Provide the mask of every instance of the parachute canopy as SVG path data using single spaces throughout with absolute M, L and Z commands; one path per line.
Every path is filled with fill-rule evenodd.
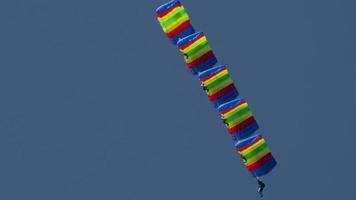
M 193 27 L 190 22 L 189 17 L 186 11 L 179 1 L 177 0 L 173 0 L 162 5 L 156 9 L 156 16 L 163 30 L 174 45 L 178 42 L 179 39 L 187 36 L 194 33 L 195 31 Z
M 254 135 L 247 138 L 237 142 L 235 146 L 238 153 L 243 157 L 245 161 L 245 165 L 248 171 L 252 173 L 250 174 L 255 177 L 259 177 L 264 175 L 270 172 L 276 165 L 277 164 L 271 153 L 271 152 L 262 136 L 258 135 Z
M 218 110 L 220 114 L 222 119 L 225 121 L 228 131 L 233 137 L 234 140 L 238 140 L 249 137 L 250 136 L 259 128 L 257 123 L 245 99 L 243 98 L 239 98 L 226 103 L 220 106 L 219 106 Z
M 203 72 L 198 74 L 199 80 L 200 80 L 202 85 L 205 89 L 207 93 L 209 99 L 213 104 L 215 108 L 217 108 L 221 105 L 232 100 L 236 99 L 239 95 L 239 94 L 232 79 L 231 78 L 226 66 L 224 65 L 219 65 L 221 66 L 214 67 Z
M 197 75 L 198 73 L 208 69 L 214 66 L 217 62 L 217 60 L 210 46 L 204 33 L 202 32 L 199 32 L 192 34 L 181 39 L 177 42 L 177 46 L 181 52 L 185 55 L 185 60 L 186 64 L 193 74 L 193 75 Z

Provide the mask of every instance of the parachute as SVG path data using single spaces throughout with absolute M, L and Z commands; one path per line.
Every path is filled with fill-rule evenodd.
M 212 101 L 213 104 L 215 108 L 217 108 L 225 103 L 235 99 L 239 96 L 239 94 L 230 76 L 226 66 L 224 65 L 219 65 L 221 66 L 214 67 L 200 73 L 199 74 L 198 76 L 202 86 L 206 92 L 210 101 Z
M 245 99 L 239 98 L 228 102 L 222 105 L 218 108 L 221 117 L 225 123 L 229 133 L 232 135 L 235 141 L 239 141 L 249 137 L 253 135 L 259 128 L 257 123 Z
M 214 66 L 217 62 L 217 60 L 209 44 L 205 35 L 201 32 L 197 32 L 187 36 L 181 39 L 177 42 L 177 46 L 181 52 L 185 55 L 185 59 L 187 67 L 190 69 L 193 75 L 197 75 L 197 74 L 206 70 Z
M 271 171 L 276 165 L 277 164 L 270 151 L 263 137 L 259 135 L 254 135 L 242 140 L 239 140 L 235 145 L 237 150 L 241 155 L 244 159 L 245 165 L 248 171 L 250 171 L 252 176 L 257 177 L 259 177 L 265 175 Z
M 197 77 L 213 106 L 217 110 L 219 115 L 226 127 L 229 134 L 235 143 L 236 152 L 241 156 L 247 169 L 253 177 L 257 178 L 258 182 L 261 187 L 261 182 L 259 178 L 269 173 L 277 164 L 264 138 L 257 132 L 259 128 L 255 118 L 252 113 L 245 98 L 241 98 L 235 84 L 230 75 L 226 65 L 216 65 L 218 61 L 214 54 L 204 32 L 196 32 L 191 23 L 188 15 L 181 3 L 177 0 L 173 0 L 162 5 L 156 9 L 156 16 L 165 34 L 184 56 L 185 63 L 193 75 Z M 264 185 L 262 182 L 263 187 L 259 189 L 261 196 Z
M 179 39 L 187 36 L 196 32 L 190 22 L 189 17 L 187 13 L 184 8 L 179 1 L 174 0 L 162 5 L 156 9 L 156 16 L 163 30 L 166 34 L 168 38 L 172 41 L 173 44 L 176 44 Z

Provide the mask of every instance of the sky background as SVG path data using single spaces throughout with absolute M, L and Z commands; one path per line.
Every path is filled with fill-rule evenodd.
M 196 79 L 185 67 L 183 57 L 164 35 L 154 15 L 154 9 L 166 1 L 152 0 L 63 0 L 59 1 L 39 0 L 0 0 L 0 199 L 9 200 L 35 199 L 40 200 L 168 200 L 259 199 L 256 191 L 257 185 L 247 172 L 239 156 L 235 154 L 232 142 L 219 118 Z M 286 0 L 214 1 L 184 0 L 183 4 L 187 10 L 196 29 L 205 32 L 221 64 L 227 64 L 242 96 L 246 98 L 279 165 L 266 178 L 265 200 L 335 199 L 356 200 L 355 180 L 356 158 L 355 154 L 356 92 L 356 22 L 355 1 L 351 0 Z

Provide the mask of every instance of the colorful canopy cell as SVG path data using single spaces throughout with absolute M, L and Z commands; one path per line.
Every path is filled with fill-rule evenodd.
M 180 38 L 183 38 L 189 35 L 194 33 L 195 31 L 193 27 L 190 22 L 189 17 L 187 13 L 184 8 L 178 0 L 173 0 L 162 5 L 156 9 L 156 16 L 163 30 L 175 46 L 176 44 Z
M 237 98 L 239 94 L 230 76 L 226 66 L 224 65 L 219 65 L 221 66 L 214 67 L 198 74 L 199 78 L 203 87 L 207 94 L 209 99 L 213 104 L 215 108 L 217 108 L 223 104 L 233 100 Z
M 179 49 L 185 56 L 185 58 L 186 64 L 193 74 L 196 75 L 200 72 L 202 72 L 214 66 L 217 62 L 217 60 L 210 46 L 204 33 L 202 32 L 199 32 L 192 34 L 178 41 L 177 45 Z
M 244 139 L 253 135 L 256 130 L 258 130 L 259 127 L 246 101 L 244 98 L 238 98 L 240 99 L 235 99 L 224 104 L 218 107 L 218 112 L 219 110 L 220 115 L 227 127 L 228 131 L 233 137 L 234 140 L 239 140 Z
M 259 177 L 265 175 L 271 171 L 276 165 L 277 163 L 275 159 L 273 157 L 270 150 L 267 145 L 267 144 L 263 138 L 259 135 L 254 135 L 250 137 L 239 141 L 235 144 L 236 150 L 242 157 L 244 161 L 246 167 L 249 172 L 251 172 L 251 175 L 255 177 Z

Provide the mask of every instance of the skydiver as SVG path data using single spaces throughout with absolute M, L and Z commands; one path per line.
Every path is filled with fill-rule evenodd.
M 225 125 L 226 126 L 228 127 L 228 123 L 226 119 L 222 116 L 221 115 L 221 119 Z
M 262 196 L 263 198 L 263 191 L 266 185 L 264 184 L 260 178 L 261 177 L 256 177 L 256 179 L 258 183 L 259 187 L 258 190 L 257 190 L 261 198 Z
M 189 59 L 187 58 L 189 57 L 187 53 L 184 53 L 185 59 Z
M 247 161 L 246 157 L 239 153 L 239 154 L 241 157 L 244 163 L 248 162 Z
M 205 83 L 201 83 L 201 86 L 205 92 L 208 92 L 208 88 L 203 84 Z

